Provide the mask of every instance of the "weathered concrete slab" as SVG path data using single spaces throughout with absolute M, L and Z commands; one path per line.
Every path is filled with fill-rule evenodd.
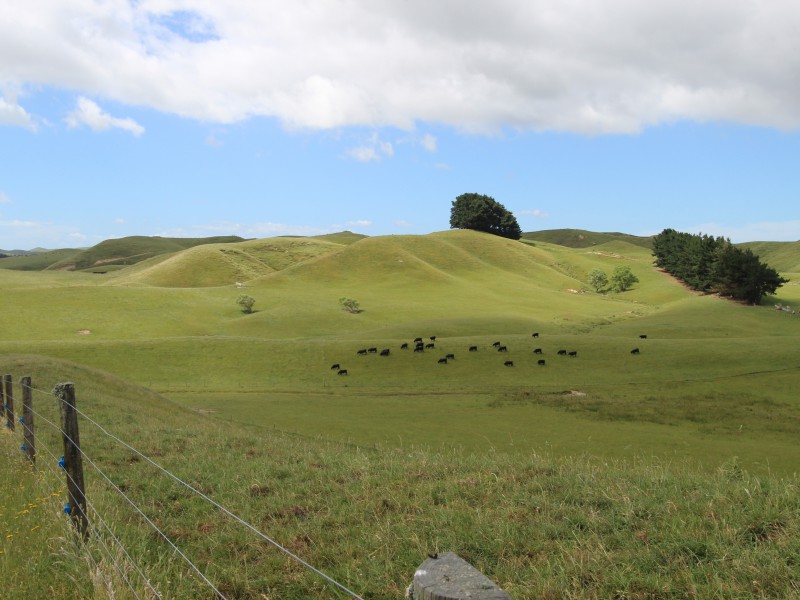
M 415 573 L 412 585 L 409 589 L 409 597 L 414 600 L 512 600 L 510 596 L 474 567 L 454 553 L 448 552 L 429 558 L 422 563 Z

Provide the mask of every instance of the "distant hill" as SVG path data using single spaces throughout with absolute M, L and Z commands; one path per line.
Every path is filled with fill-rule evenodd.
M 349 245 L 367 237 L 366 235 L 354 233 L 350 231 L 343 231 L 335 233 L 316 236 L 312 236 L 313 239 L 336 243 L 345 245 Z
M 745 248 L 749 248 L 753 253 L 757 255 L 762 262 L 766 263 L 771 267 L 782 273 L 800 273 L 800 241 L 794 242 L 750 242 L 737 245 Z
M 618 232 L 595 232 L 577 229 L 553 229 L 522 233 L 522 240 L 539 241 L 575 248 L 586 248 L 614 241 L 622 241 L 646 248 L 652 248 L 652 237 L 635 236 Z
M 106 240 L 90 248 L 51 264 L 47 268 L 53 270 L 82 270 L 100 267 L 116 267 L 132 265 L 159 255 L 176 252 L 201 245 L 224 243 L 237 243 L 245 240 L 237 236 L 222 236 L 202 238 L 175 238 L 135 236 Z
M 0 252 L 10 255 L 5 258 L 0 259 L 0 268 L 23 271 L 42 271 L 57 263 L 70 260 L 73 257 L 82 252 L 82 250 L 71 248 L 37 252 L 31 251 L 27 252 L 21 251 Z

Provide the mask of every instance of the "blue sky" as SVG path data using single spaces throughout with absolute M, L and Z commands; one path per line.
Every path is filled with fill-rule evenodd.
M 568 227 L 648 235 L 666 228 L 728 236 L 734 241 L 800 240 L 800 5 L 784 1 L 732 0 L 721 2 L 602 0 L 569 2 L 504 0 L 489 4 L 376 1 L 359 7 L 337 0 L 306 1 L 286 7 L 277 2 L 122 0 L 30 3 L 10 0 L 0 9 L 0 248 L 79 247 L 126 235 L 269 237 L 288 234 L 311 235 L 348 229 L 369 235 L 428 233 L 449 228 L 450 202 L 464 191 L 489 194 L 515 213 L 523 231 Z

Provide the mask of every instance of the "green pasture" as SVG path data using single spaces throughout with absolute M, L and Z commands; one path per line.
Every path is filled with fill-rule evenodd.
M 648 249 L 616 239 L 588 248 L 570 248 L 541 241 L 532 246 L 469 231 L 449 231 L 428 235 L 354 239 L 280 238 L 198 246 L 108 274 L 0 272 L 4 281 L 1 352 L 40 354 L 100 369 L 159 392 L 191 408 L 211 410 L 216 418 L 361 444 L 439 448 L 452 445 L 472 451 L 494 448 L 509 452 L 547 449 L 559 455 L 584 453 L 615 457 L 637 454 L 699 458 L 712 466 L 736 456 L 751 469 L 792 473 L 800 462 L 800 451 L 790 438 L 800 430 L 794 387 L 800 379 L 800 318 L 770 308 L 775 299 L 790 305 L 800 299 L 800 287 L 788 283 L 768 306 L 751 307 L 691 292 L 654 267 Z M 623 294 L 589 292 L 584 278 L 592 267 L 611 272 L 618 263 L 630 266 L 641 282 Z M 419 354 L 401 344 L 436 335 L 436 347 Z M 253 315 L 242 314 L 235 300 L 243 292 L 257 299 Z M 357 298 L 364 310 L 356 316 L 341 310 L 338 297 Z M 390 349 L 390 356 L 357 355 L 359 348 Z M 578 352 L 575 359 L 556 355 L 561 349 Z M 492 348 L 495 340 L 509 348 L 505 354 Z M 329 367 L 336 363 L 349 372 L 345 377 Z M 446 354 L 456 354 L 447 364 L 437 364 Z

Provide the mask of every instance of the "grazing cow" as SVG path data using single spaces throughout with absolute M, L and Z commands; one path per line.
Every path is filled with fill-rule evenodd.
M 423 346 L 427 349 L 435 348 L 435 344 L 431 342 L 432 343 L 428 343 Z
M 504 366 L 509 367 L 513 367 L 514 365 L 513 361 L 508 360 L 510 361 L 504 361 Z
M 534 353 L 535 354 L 542 354 L 543 352 L 542 348 L 537 348 L 533 351 Z
M 375 347 L 370 347 L 372 348 L 368 348 L 368 352 L 371 353 L 377 353 L 377 348 Z
M 563 356 L 567 354 L 567 351 L 563 349 L 562 349 L 557 352 L 557 353 L 559 356 Z
M 339 369 L 337 373 L 337 375 L 348 375 L 348 371 L 345 369 Z
M 501 345 L 497 347 L 497 350 L 500 352 L 507 352 L 507 348 L 505 345 Z
M 537 365 L 541 366 L 545 366 L 546 362 L 544 359 L 540 359 L 537 361 Z
M 447 358 L 442 358 L 438 359 L 438 364 L 447 364 L 448 361 Z
M 647 339 L 647 335 L 645 334 L 643 334 L 638 336 L 640 337 L 638 338 L 643 339 Z
M 499 347 L 501 344 L 501 342 L 497 341 L 496 341 L 491 345 L 494 347 Z
M 434 335 L 429 337 L 431 341 L 435 341 L 437 337 L 438 336 Z
M 632 354 L 640 354 L 640 351 L 638 347 L 633 349 L 629 352 Z
M 424 347 L 420 345 L 419 345 L 414 348 L 414 352 L 424 352 Z
M 404 343 L 401 345 L 401 349 L 408 349 L 409 347 L 408 343 Z
M 422 342 L 422 338 L 420 337 L 418 337 L 413 340 L 415 344 L 416 343 L 420 343 Z
M 340 369 L 340 365 L 339 363 L 335 363 L 329 368 L 332 370 L 336 369 Z
M 537 332 L 535 333 L 533 333 L 532 336 L 533 338 L 537 338 L 539 337 L 539 333 Z
M 469 348 L 469 352 L 477 352 L 478 349 L 477 346 L 470 346 Z
M 386 349 L 382 349 L 380 353 L 380 356 L 389 356 L 390 352 L 390 351 L 387 347 Z
M 448 355 L 447 353 L 445 358 L 449 359 L 453 359 L 455 358 L 454 354 L 450 353 Z
M 577 355 L 577 351 L 571 351 L 567 354 L 571 357 L 576 357 Z
M 357 352 L 358 355 L 366 355 L 367 353 L 367 349 L 365 348 L 361 348 L 363 349 L 359 349 Z

